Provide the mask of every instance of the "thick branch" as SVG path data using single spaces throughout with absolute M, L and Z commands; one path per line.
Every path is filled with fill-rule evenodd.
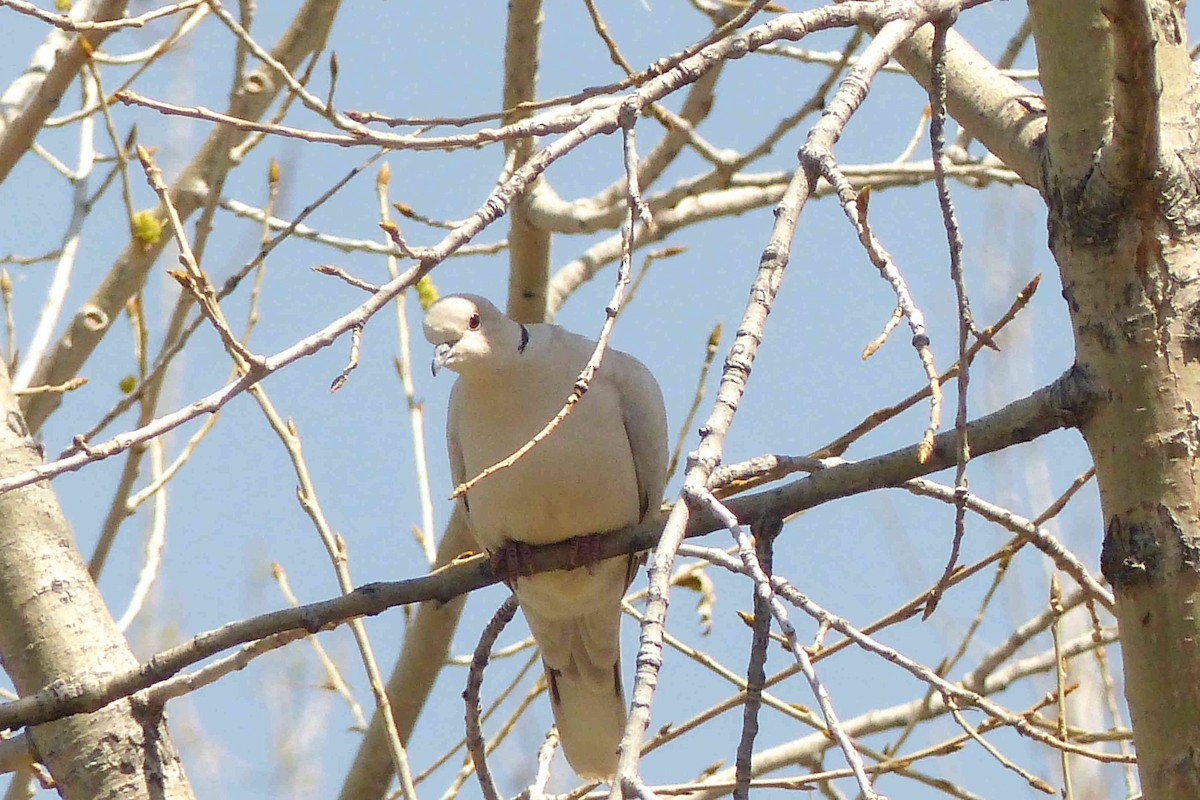
M 0 619 L 0 660 L 18 692 L 27 694 L 62 678 L 87 682 L 99 675 L 136 671 L 138 663 L 114 623 L 74 544 L 69 525 L 49 484 L 42 482 L 0 496 Z M 32 728 L 30 738 L 40 760 L 44 761 L 64 798 L 160 798 L 164 800 L 185 800 L 193 795 L 159 708 L 126 700 L 106 706 L 95 705 L 93 715 L 62 719 Z M 40 460 L 40 453 L 23 422 L 4 367 L 0 363 L 0 404 L 6 421 L 0 427 L 0 475 L 25 471 Z
M 1125 688 L 1145 797 L 1160 800 L 1200 797 L 1200 766 L 1193 757 L 1200 737 L 1200 662 L 1196 655 L 1196 606 L 1200 599 L 1197 544 L 1200 539 L 1200 501 L 1195 404 L 1200 388 L 1194 319 L 1200 292 L 1200 245 L 1194 228 L 1200 212 L 1194 177 L 1198 161 L 1194 95 L 1181 8 L 1165 0 L 1061 3 L 1038 1 L 1030 6 L 1050 118 L 1046 160 L 1049 243 L 1059 267 L 1075 340 L 1076 359 L 1102 388 L 1105 400 L 1081 429 L 1094 461 L 1105 531 L 1100 561 L 1103 573 L 1113 587 L 1121 633 Z
M 546 314 L 546 287 L 549 279 L 550 259 L 550 233 L 530 220 L 526 205 L 545 183 L 544 177 L 534 182 L 528 195 L 515 202 L 510 213 L 509 250 L 508 315 L 519 322 L 536 323 L 544 321 Z M 505 50 L 503 100 L 504 109 L 513 109 L 536 98 L 536 91 L 542 17 L 542 0 L 515 0 L 509 3 Z M 536 141 L 533 137 L 505 140 L 506 173 L 515 170 L 528 161 L 536 148 Z M 532 114 L 527 111 L 506 112 L 501 124 L 511 124 Z
M 1051 0 L 1032 0 L 1029 7 L 1046 107 L 1047 145 L 1053 171 L 1078 181 L 1093 170 L 1095 156 L 1109 137 L 1112 121 L 1112 94 L 1113 50 L 1107 24 L 1102 15 L 1099 1 L 1062 3 Z
M 1028 184 L 1040 192 L 1044 190 L 1041 167 L 1042 138 L 1046 131 L 1046 115 L 1041 109 L 1040 98 L 1003 74 L 957 33 L 951 30 L 947 33 L 945 54 L 946 74 L 946 100 L 949 113 L 966 129 Z M 895 56 L 915 80 L 928 90 L 931 78 L 932 25 L 925 25 L 897 49 Z
M 101 283 L 75 315 L 68 327 L 31 378 L 30 385 L 58 385 L 75 376 L 117 318 L 128 300 L 144 284 L 147 274 L 171 238 L 165 236 L 153 245 L 133 236 Z M 181 219 L 186 220 L 206 203 L 210 192 L 221 185 L 232 164 L 230 151 L 247 138 L 247 132 L 230 127 L 218 127 L 207 138 L 171 189 L 171 199 Z M 304 58 L 322 47 L 340 4 L 340 0 L 307 0 L 272 51 L 272 56 L 290 70 L 295 70 Z M 231 115 L 247 119 L 258 119 L 270 108 L 282 87 L 273 71 L 265 66 L 261 66 L 246 77 L 229 110 Z M 61 402 L 61 394 L 44 393 L 27 397 L 22 405 L 30 429 L 36 432 Z M 152 212 L 158 220 L 166 220 L 165 208 L 161 206 Z
M 56 29 L 51 32 L 45 43 L 35 51 L 29 70 L 0 97 L 0 184 L 6 179 L 17 162 L 28 149 L 50 114 L 56 109 L 61 98 L 89 57 L 88 53 L 98 48 L 110 33 L 112 29 L 88 31 L 74 36 Z M 76 9 L 73 18 L 101 21 L 118 19 L 124 12 L 127 0 L 96 0 Z

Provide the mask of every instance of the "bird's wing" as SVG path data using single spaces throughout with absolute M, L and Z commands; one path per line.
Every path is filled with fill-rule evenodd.
M 666 418 L 662 394 L 651 372 L 633 357 L 613 350 L 605 358 L 592 395 L 553 436 L 511 468 L 497 473 L 480 485 L 470 523 L 506 530 L 477 530 L 477 539 L 511 534 L 533 544 L 607 530 L 627 524 L 657 514 L 666 478 Z M 620 682 L 619 631 L 621 615 L 620 599 L 627 584 L 627 559 L 610 559 L 583 569 L 521 577 L 512 584 L 540 647 L 552 693 L 552 704 L 567 759 L 582 777 L 608 777 L 615 771 L 617 746 L 627 717 Z M 495 444 L 513 432 L 537 431 L 566 394 L 596 343 L 549 326 L 529 326 L 532 339 L 513 385 L 496 384 L 503 397 L 488 397 L 457 385 L 448 409 L 447 438 L 452 477 L 456 484 L 467 478 L 465 465 L 509 454 Z
M 446 436 L 449 465 L 452 482 L 455 488 L 467 479 L 462 448 L 458 438 L 458 420 L 460 412 L 460 403 L 455 401 L 461 399 L 457 381 L 451 390 L 447 414 Z M 469 504 L 464 494 L 460 499 L 463 505 L 463 510 L 469 512 Z
M 618 384 L 621 401 L 622 420 L 633 458 L 633 464 L 636 474 L 642 521 L 658 513 L 667 477 L 667 421 L 661 389 L 649 369 L 636 359 L 624 353 L 613 351 L 610 377 Z

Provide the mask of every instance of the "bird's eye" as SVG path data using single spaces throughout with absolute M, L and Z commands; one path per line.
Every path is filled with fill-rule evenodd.
M 475 313 L 470 316 L 468 323 L 468 328 L 471 330 L 476 330 L 480 327 L 481 321 L 479 313 Z

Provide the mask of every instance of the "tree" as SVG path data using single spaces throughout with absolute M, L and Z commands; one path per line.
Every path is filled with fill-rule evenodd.
M 625 656 L 633 704 L 616 788 L 624 797 L 683 793 L 692 798 L 812 786 L 826 795 L 999 797 L 1031 789 L 1074 797 L 1188 798 L 1200 795 L 1198 663 L 1192 651 L 1196 569 L 1195 79 L 1179 4 L 1030 2 L 1027 19 L 997 4 L 850 2 L 803 10 L 703 0 L 651 9 L 513 0 L 506 9 L 418 9 L 312 0 L 292 6 L 195 0 L 163 5 L 84 0 L 50 11 L 20 0 L 0 0 L 0 18 L 29 65 L 0 63 L 14 78 L 0 99 L 0 252 L 7 335 L 0 507 L 0 651 L 15 694 L 0 710 L 8 798 L 27 796 L 32 775 L 73 797 L 186 797 L 213 792 L 384 798 L 397 771 L 402 796 L 474 792 L 456 696 L 468 687 L 468 736 L 484 793 L 546 790 L 549 720 L 529 643 L 517 640 L 484 668 L 505 616 L 483 625 L 503 594 L 488 564 L 449 505 L 439 426 L 446 386 L 422 377 L 416 302 L 450 289 L 505 295 L 513 318 L 600 332 L 652 365 L 665 389 L 680 454 L 663 522 L 606 536 L 605 555 L 656 546 L 627 611 L 642 622 Z M 1045 208 L 1050 252 L 1014 258 L 1035 226 L 1002 221 Z M 1039 287 L 1034 265 L 1052 255 L 1065 303 Z M 248 577 L 260 593 L 269 562 L 279 594 L 244 597 L 230 587 Z M 535 569 L 567 567 L 567 545 L 537 551 Z M 378 662 L 401 648 L 385 693 Z M 478 726 L 479 703 L 512 718 Z M 389 346 L 382 319 L 394 313 L 398 336 Z M 905 324 L 912 349 L 886 343 Z

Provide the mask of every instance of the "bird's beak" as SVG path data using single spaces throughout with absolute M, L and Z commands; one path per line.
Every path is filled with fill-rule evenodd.
M 451 356 L 452 350 L 452 343 L 442 343 L 435 346 L 434 351 L 434 355 L 431 366 L 432 374 L 436 377 L 439 371 L 444 367 Z

